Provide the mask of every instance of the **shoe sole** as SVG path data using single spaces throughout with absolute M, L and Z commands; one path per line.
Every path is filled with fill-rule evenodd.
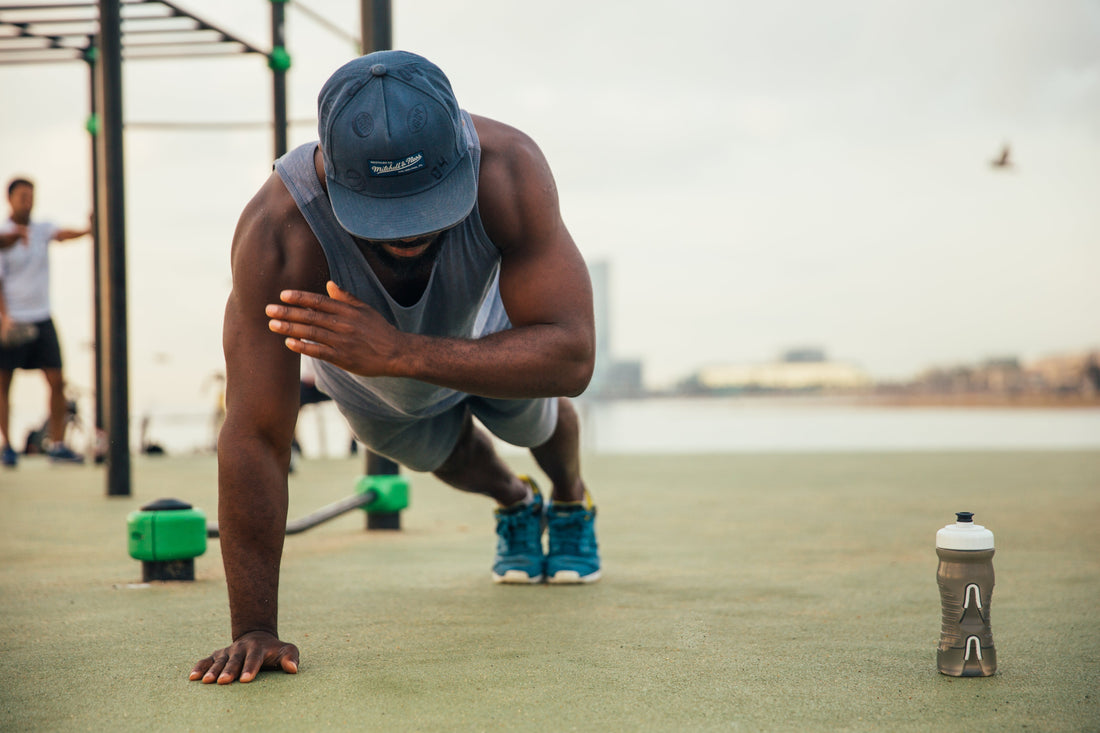
M 508 570 L 502 576 L 494 572 L 492 574 L 493 582 L 499 584 L 536 584 L 543 582 L 543 575 L 538 575 L 533 578 L 523 571 L 517 570 Z
M 601 577 L 601 572 L 597 571 L 585 576 L 581 576 L 577 571 L 572 571 L 562 570 L 549 577 L 547 582 L 551 584 L 585 584 L 597 582 Z

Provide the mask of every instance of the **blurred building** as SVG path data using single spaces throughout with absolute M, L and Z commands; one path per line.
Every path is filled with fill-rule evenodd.
M 787 351 L 775 362 L 756 364 L 732 364 L 708 366 L 699 370 L 685 387 L 690 391 L 709 393 L 846 391 L 867 388 L 872 385 L 872 379 L 864 370 L 852 364 L 830 361 L 822 349 L 812 348 L 800 348 Z
M 1044 357 L 1028 365 L 1028 372 L 1047 389 L 1059 392 L 1073 392 L 1077 391 L 1093 394 L 1100 393 L 1100 351 L 1093 351 Z
M 645 394 L 642 364 L 640 360 L 622 360 L 615 357 L 612 347 L 612 324 L 610 306 L 610 264 L 606 261 L 589 262 L 589 271 L 593 288 L 594 310 L 596 330 L 596 356 L 594 373 L 584 398 L 605 399 L 639 397 Z
M 974 365 L 958 365 L 947 367 L 932 367 L 918 374 L 910 383 L 900 386 L 900 391 L 912 395 L 1000 396 L 1019 397 L 1040 395 L 1092 397 L 1100 393 L 1100 351 L 1084 351 L 1073 353 L 1047 356 L 1026 364 L 1013 356 L 987 359 Z

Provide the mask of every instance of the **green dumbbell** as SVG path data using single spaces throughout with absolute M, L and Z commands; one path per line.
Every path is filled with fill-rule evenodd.
M 144 583 L 154 580 L 194 580 L 194 558 L 203 554 L 206 550 L 207 539 L 206 516 L 202 510 L 193 508 L 190 504 L 174 499 L 161 499 L 141 507 L 140 511 L 131 512 L 127 517 L 130 556 L 142 562 Z

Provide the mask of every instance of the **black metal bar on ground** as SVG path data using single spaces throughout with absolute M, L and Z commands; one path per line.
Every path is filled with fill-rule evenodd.
M 326 506 L 306 516 L 287 523 L 286 530 L 287 535 L 299 533 L 335 518 L 351 510 L 361 508 L 375 501 L 378 494 L 373 490 L 357 494 Z M 207 538 L 215 538 L 220 536 L 219 526 L 215 523 L 207 523 Z
M 104 319 L 97 341 L 105 347 L 106 364 L 107 492 L 108 496 L 129 496 L 131 492 L 131 471 L 129 440 L 129 398 L 126 281 L 125 204 L 122 104 L 122 76 L 120 0 L 98 0 L 100 23 L 99 41 L 97 115 L 100 126 L 98 137 L 100 168 L 97 184 L 100 190 L 96 220 L 101 258 L 101 294 Z

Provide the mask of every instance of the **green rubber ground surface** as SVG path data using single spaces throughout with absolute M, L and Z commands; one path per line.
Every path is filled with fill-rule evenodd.
M 489 581 L 494 526 L 489 501 L 448 489 L 427 475 L 412 474 L 412 504 L 400 533 L 366 533 L 360 511 L 286 540 L 281 599 L 281 635 L 303 650 L 300 674 L 264 673 L 252 684 L 220 687 L 187 681 L 192 664 L 228 640 L 227 602 L 217 543 L 196 561 L 197 582 L 138 587 L 142 569 L 126 552 L 126 513 L 160 497 L 184 498 L 216 518 L 216 464 L 213 458 L 137 458 L 133 468 L 133 497 L 107 499 L 102 468 L 53 467 L 32 458 L 0 477 L 0 731 L 376 730 L 407 731 L 987 730 L 1100 731 L 1100 452 L 959 453 L 589 457 L 584 471 L 598 505 L 605 579 L 591 587 L 501 587 Z M 992 679 L 954 679 L 936 673 L 939 616 L 934 535 L 958 510 L 968 510 L 996 533 L 996 584 L 991 613 L 1000 669 Z M 352 493 L 359 460 L 306 461 L 291 481 L 291 517 L 298 517 Z

